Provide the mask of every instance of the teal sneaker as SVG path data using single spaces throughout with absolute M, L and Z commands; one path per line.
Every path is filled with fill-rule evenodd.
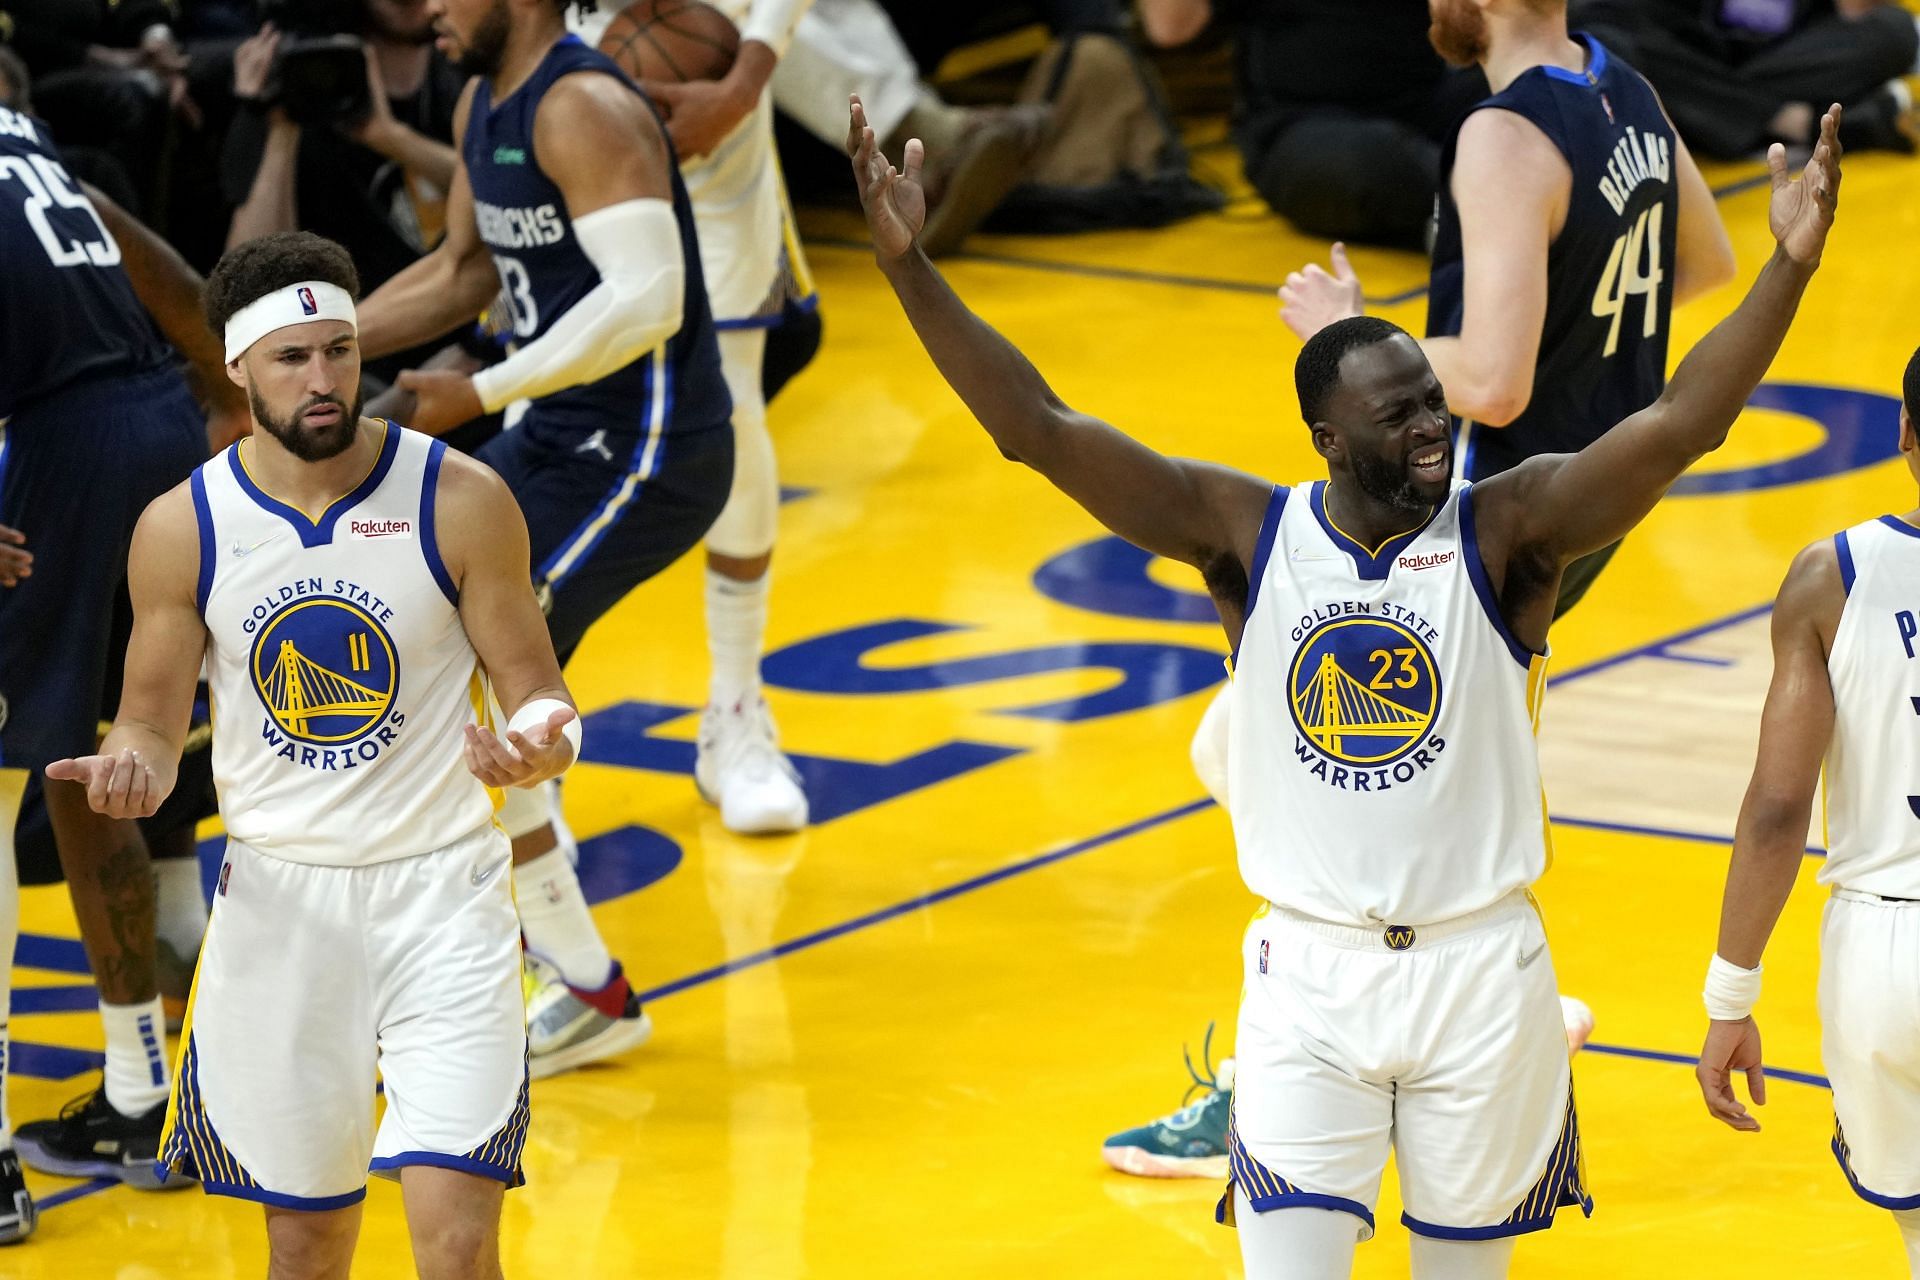
M 1213 1024 L 1209 1025 L 1203 1045 L 1204 1074 L 1193 1066 L 1189 1052 L 1183 1048 L 1183 1058 L 1192 1079 L 1185 1098 L 1192 1099 L 1195 1091 L 1203 1091 L 1203 1096 L 1150 1123 L 1115 1134 L 1103 1143 L 1102 1154 L 1107 1164 L 1121 1172 L 1140 1177 L 1225 1179 L 1228 1172 L 1227 1139 L 1232 1098 L 1234 1060 L 1224 1059 L 1217 1069 L 1211 1064 L 1210 1051 Z

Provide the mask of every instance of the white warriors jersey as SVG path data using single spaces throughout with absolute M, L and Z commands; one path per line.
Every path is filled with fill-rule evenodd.
M 1257 542 L 1243 634 L 1234 662 L 1234 703 L 1228 751 L 1230 809 L 1243 879 L 1268 901 L 1325 920 L 1361 926 L 1418 926 L 1474 912 L 1537 880 L 1549 860 L 1549 838 L 1534 734 L 1546 663 L 1514 640 L 1498 612 L 1474 536 L 1470 485 L 1457 481 L 1426 524 L 1369 549 L 1339 530 L 1327 514 L 1325 481 L 1288 490 L 1276 486 Z
M 221 812 L 229 836 L 264 854 L 295 862 L 340 866 L 373 864 L 437 849 L 491 821 L 493 800 L 463 763 L 462 739 L 484 687 L 477 658 L 458 616 L 456 590 L 440 557 L 434 534 L 434 493 L 445 444 L 386 422 L 368 421 L 361 428 L 382 435 L 377 461 L 361 483 L 314 518 L 264 492 L 248 473 L 239 443 L 208 460 L 190 478 L 201 550 L 196 598 L 209 635 L 208 668 L 213 720 L 213 765 Z
M 1836 718 L 1825 760 L 1825 813 L 1828 853 L 1817 879 L 1851 890 L 1899 898 L 1920 898 L 1920 779 L 1920 531 L 1891 515 L 1841 532 L 1834 538 L 1847 595 L 1827 662 Z

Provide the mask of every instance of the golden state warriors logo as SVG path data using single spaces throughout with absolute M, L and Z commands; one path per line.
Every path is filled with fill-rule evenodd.
M 272 615 L 255 633 L 250 664 L 254 686 L 271 719 L 270 724 L 294 742 L 333 747 L 365 737 L 385 720 L 397 694 L 399 675 L 392 638 L 370 612 L 341 598 L 323 596 L 298 599 Z
M 1290 708 L 1299 736 L 1330 761 L 1358 772 L 1382 770 L 1425 745 L 1440 710 L 1441 689 L 1436 662 L 1426 641 L 1407 625 L 1379 616 L 1352 615 L 1333 618 L 1310 631 L 1300 642 L 1289 677 Z M 1398 781 L 1412 778 L 1412 765 Z

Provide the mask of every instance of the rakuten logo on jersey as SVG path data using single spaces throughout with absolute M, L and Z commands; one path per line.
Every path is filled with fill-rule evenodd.
M 1429 554 L 1401 555 L 1397 561 L 1398 567 L 1413 571 L 1425 570 L 1445 566 L 1454 560 L 1457 554 L 1454 550 L 1440 553 Z
M 405 520 L 350 520 L 350 535 L 370 539 L 393 538 L 412 538 L 412 522 Z

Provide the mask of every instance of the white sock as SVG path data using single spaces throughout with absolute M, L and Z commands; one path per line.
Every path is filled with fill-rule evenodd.
M 1475 1241 L 1439 1239 L 1416 1234 L 1412 1236 L 1411 1273 L 1415 1280 L 1504 1280 L 1508 1275 L 1515 1239 L 1511 1237 Z
M 760 662 L 767 616 L 770 572 L 751 582 L 741 582 L 708 569 L 706 576 L 705 600 L 707 632 L 711 661 L 710 700 L 719 707 L 729 708 L 758 697 L 760 690 Z
M 521 925 L 528 951 L 560 970 L 564 982 L 587 991 L 601 988 L 611 979 L 613 960 L 595 925 L 565 847 L 560 846 L 514 868 L 514 884 Z
M 0 1148 L 11 1146 L 12 1132 L 6 1099 L 9 1062 L 8 1016 L 10 1005 L 12 968 L 19 924 L 19 891 L 14 845 L 14 830 L 26 778 L 24 770 L 0 770 Z
M 1916 1279 L 1920 1280 L 1920 1210 L 1894 1211 L 1893 1216 L 1901 1232 L 1908 1256 L 1910 1272 Z
M 202 887 L 198 857 L 182 858 L 155 858 L 152 862 L 155 884 L 156 916 L 156 935 L 184 958 L 190 958 L 197 953 L 205 932 L 209 911 Z
M 1360 1218 L 1341 1210 L 1303 1207 L 1281 1208 L 1258 1214 L 1252 1209 L 1242 1188 L 1236 1183 L 1233 1188 L 1235 1220 L 1247 1280 L 1349 1280 L 1362 1224 Z
M 165 1049 L 164 1012 L 158 995 L 144 1003 L 120 1005 L 101 1002 L 100 1009 L 106 1040 L 105 1086 L 109 1103 L 125 1116 L 140 1116 L 168 1098 L 170 1078 Z

